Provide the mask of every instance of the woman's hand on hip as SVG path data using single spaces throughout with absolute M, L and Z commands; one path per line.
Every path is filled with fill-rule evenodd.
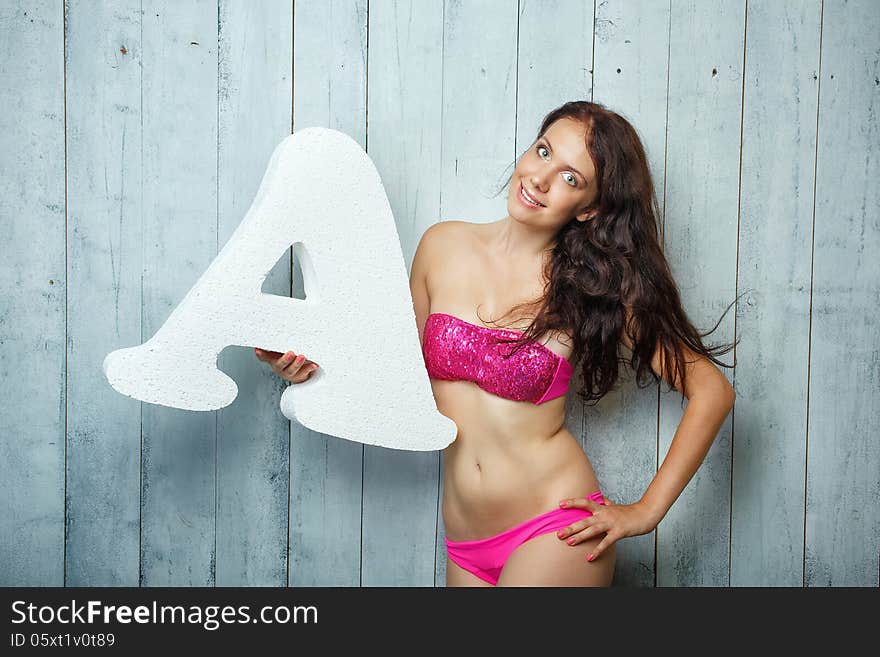
M 284 353 L 255 348 L 255 355 L 261 361 L 266 362 L 275 373 L 283 379 L 292 383 L 300 383 L 309 379 L 313 371 L 319 368 L 317 364 L 307 359 L 302 354 L 298 355 L 291 351 Z
M 621 538 L 646 534 L 653 530 L 658 524 L 651 513 L 639 502 L 627 505 L 617 505 L 603 495 L 604 505 L 597 502 L 590 498 L 570 498 L 560 501 L 560 508 L 580 508 L 593 512 L 591 516 L 575 522 L 557 532 L 558 539 L 566 541 L 570 545 L 574 545 L 603 533 L 606 535 L 587 558 L 592 561 L 599 557 L 603 551 Z

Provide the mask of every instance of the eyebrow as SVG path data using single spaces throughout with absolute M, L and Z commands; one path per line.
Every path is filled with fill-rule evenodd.
M 587 181 L 586 177 L 578 170 L 570 164 L 562 164 L 564 166 L 571 169 L 579 175 L 586 184 Z M 547 144 L 550 147 L 551 151 L 554 150 L 552 146 L 546 136 L 541 137 Z

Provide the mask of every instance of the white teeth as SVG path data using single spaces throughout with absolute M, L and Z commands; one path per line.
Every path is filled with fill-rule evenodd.
M 543 207 L 543 205 L 538 202 L 531 197 L 529 195 L 526 191 L 524 187 L 524 186 L 521 185 L 521 193 L 530 203 Z

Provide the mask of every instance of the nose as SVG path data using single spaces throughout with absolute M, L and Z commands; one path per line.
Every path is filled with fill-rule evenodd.
M 530 182 L 534 188 L 543 193 L 547 192 L 547 181 L 549 173 L 542 169 L 534 170 L 529 177 Z

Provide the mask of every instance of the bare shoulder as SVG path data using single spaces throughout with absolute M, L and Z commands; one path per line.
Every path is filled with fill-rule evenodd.
M 460 239 L 473 233 L 473 228 L 476 224 L 458 220 L 448 220 L 435 223 L 428 227 L 425 232 L 422 239 L 430 239 L 436 241 L 447 239 Z
M 429 226 L 423 233 L 417 248 L 413 263 L 414 273 L 421 277 L 431 292 L 438 286 L 442 286 L 442 272 L 446 270 L 450 261 L 456 261 L 463 265 L 468 259 L 467 254 L 475 236 L 474 224 L 463 221 L 451 220 L 438 222 Z
M 424 232 L 420 240 L 418 249 L 423 252 L 423 256 L 429 263 L 439 257 L 448 257 L 454 248 L 458 253 L 467 240 L 472 239 L 474 233 L 473 224 L 464 221 L 450 220 L 435 223 L 429 226 Z

